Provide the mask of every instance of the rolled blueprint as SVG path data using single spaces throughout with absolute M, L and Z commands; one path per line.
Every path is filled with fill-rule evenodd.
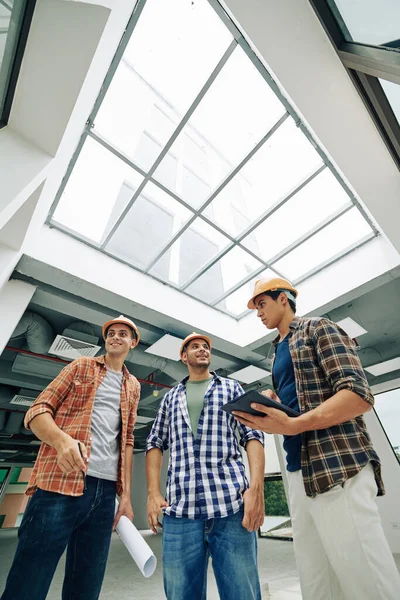
M 156 568 L 157 560 L 152 551 L 132 522 L 126 517 L 126 516 L 122 516 L 119 521 L 116 527 L 116 531 L 145 578 L 151 577 Z M 118 502 L 116 501 L 116 513 L 118 509 Z

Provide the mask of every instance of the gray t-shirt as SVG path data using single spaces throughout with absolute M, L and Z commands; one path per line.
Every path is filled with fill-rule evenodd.
M 91 476 L 112 481 L 117 481 L 118 477 L 118 469 L 120 453 L 120 443 L 119 439 L 121 427 L 121 412 L 120 407 L 122 380 L 122 372 L 120 373 L 107 370 L 103 379 L 96 392 L 92 414 L 91 430 L 92 440 L 92 445 L 87 474 Z

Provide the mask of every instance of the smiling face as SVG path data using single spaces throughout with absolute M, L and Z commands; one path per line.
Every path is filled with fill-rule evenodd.
M 195 367 L 193 368 L 203 367 L 208 368 L 210 364 L 211 360 L 211 351 L 209 346 L 207 342 L 201 338 L 197 338 L 190 341 L 187 345 L 185 349 L 182 354 L 182 361 L 189 367 Z
M 286 314 L 287 310 L 291 310 L 286 294 L 282 292 L 275 301 L 272 297 L 265 293 L 262 294 L 255 299 L 255 303 L 257 310 L 257 315 L 268 329 L 273 329 L 278 328 Z
M 110 326 L 108 329 L 106 334 L 105 345 L 106 350 L 109 355 L 115 357 L 126 357 L 130 349 L 134 348 L 136 344 L 136 340 L 132 331 L 127 325 L 118 323 Z

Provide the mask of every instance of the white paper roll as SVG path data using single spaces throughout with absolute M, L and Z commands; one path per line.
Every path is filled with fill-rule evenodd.
M 151 577 L 156 568 L 157 560 L 151 549 L 141 535 L 134 525 L 126 516 L 122 516 L 119 521 L 116 527 L 116 531 L 145 578 Z M 116 501 L 116 513 L 118 509 L 118 502 Z

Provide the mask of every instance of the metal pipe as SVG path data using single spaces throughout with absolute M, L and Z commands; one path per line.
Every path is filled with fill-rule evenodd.
M 69 361 L 55 357 L 53 357 L 46 355 L 40 354 L 27 350 L 6 345 L 5 350 L 11 351 L 36 357 L 45 359 L 51 361 L 66 364 L 70 364 L 71 361 Z M 174 386 L 171 386 L 150 380 L 146 379 L 136 378 L 139 382 L 159 387 L 171 389 Z

